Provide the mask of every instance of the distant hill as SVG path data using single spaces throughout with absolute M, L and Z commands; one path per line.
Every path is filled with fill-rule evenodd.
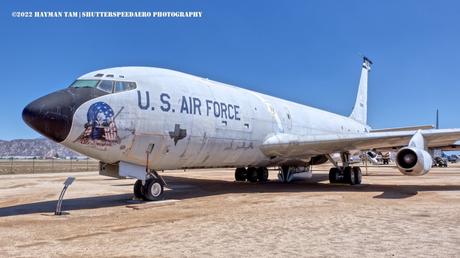
M 67 148 L 63 146 L 45 138 L 38 138 L 36 139 L 17 139 L 9 141 L 0 140 L 0 157 L 11 156 L 25 156 L 48 157 L 56 157 L 56 155 L 61 158 L 68 157 L 73 157 L 82 156 L 81 154 L 74 152 Z

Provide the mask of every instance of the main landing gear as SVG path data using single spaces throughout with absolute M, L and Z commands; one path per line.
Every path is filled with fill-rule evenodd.
M 360 166 L 353 167 L 349 166 L 349 153 L 341 153 L 341 155 L 343 166 L 338 166 L 337 162 L 335 162 L 328 154 L 328 159 L 335 165 L 329 171 L 329 179 L 330 183 L 344 183 L 352 185 L 357 185 L 361 184 L 362 180 L 362 174 Z
M 329 170 L 329 179 L 330 183 L 344 183 L 352 185 L 356 185 L 361 184 L 362 180 L 362 175 L 360 167 L 353 167 L 347 166 L 349 167 L 334 167 Z
M 153 201 L 162 200 L 164 197 L 164 187 L 166 184 L 162 177 L 155 171 L 152 171 L 148 176 L 148 177 L 145 181 L 141 180 L 137 180 L 134 185 L 134 194 L 137 199 L 141 199 L 147 201 Z
M 235 169 L 235 180 L 238 181 L 243 182 L 247 180 L 248 181 L 253 183 L 258 182 L 264 182 L 268 181 L 269 173 L 268 174 L 268 169 L 265 167 L 257 167 L 259 168 L 253 167 L 248 167 L 247 169 L 243 167 L 241 167 Z

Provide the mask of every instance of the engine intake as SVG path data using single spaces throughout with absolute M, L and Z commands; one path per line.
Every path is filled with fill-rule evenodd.
M 404 147 L 397 152 L 396 159 L 396 163 L 399 171 L 405 175 L 414 176 L 419 176 L 428 173 L 432 166 L 432 158 L 430 154 L 426 151 L 422 149 L 418 148 L 408 147 Z

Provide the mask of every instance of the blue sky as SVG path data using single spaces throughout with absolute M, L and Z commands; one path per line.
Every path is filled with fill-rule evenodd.
M 0 61 L 1 76 L 0 115 L 4 121 L 0 127 L 0 139 L 33 138 L 40 136 L 23 123 L 21 116 L 22 108 L 33 99 L 67 86 L 78 76 L 93 70 L 115 66 L 140 65 L 170 68 L 243 87 L 345 115 L 350 113 L 355 99 L 361 64 L 360 53 L 369 56 L 374 62 L 369 83 L 369 124 L 375 128 L 404 126 L 434 123 L 436 109 L 440 108 L 440 124 L 442 128 L 460 127 L 459 108 L 460 78 L 460 4 L 455 1 L 305 1 L 197 1 L 193 0 L 181 1 L 123 1 L 2 1 L 0 11 L 1 56 Z M 21 19 L 11 17 L 11 11 L 110 11 L 114 10 L 153 11 L 202 11 L 205 17 L 198 19 Z

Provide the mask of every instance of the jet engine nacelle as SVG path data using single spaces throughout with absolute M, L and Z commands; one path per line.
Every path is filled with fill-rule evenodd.
M 405 147 L 400 149 L 396 155 L 396 163 L 399 171 L 405 175 L 414 176 L 419 176 L 428 173 L 432 166 L 432 158 L 430 154 L 426 151 L 422 149 L 418 148 L 410 147 Z

